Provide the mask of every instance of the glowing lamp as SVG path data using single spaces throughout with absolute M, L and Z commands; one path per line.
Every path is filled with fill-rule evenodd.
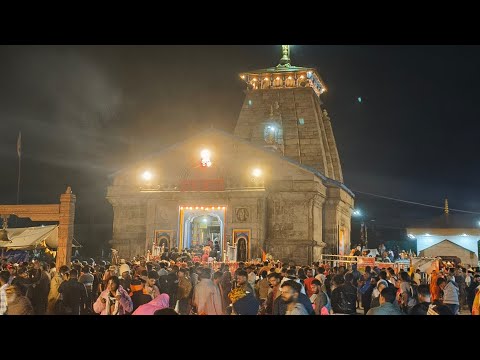
M 428 233 L 426 233 L 425 236 L 432 236 Z
M 142 174 L 142 179 L 146 181 L 148 181 L 152 180 L 153 176 L 153 174 L 149 171 L 148 170 L 146 171 Z
M 241 75 L 240 77 L 241 79 L 245 79 L 245 75 Z
M 254 82 L 256 82 L 258 80 L 255 78 L 251 80 Z
M 261 176 L 262 174 L 262 173 L 261 169 L 257 168 L 256 168 L 252 171 L 252 175 L 257 178 Z
M 200 152 L 201 157 L 201 165 L 204 167 L 211 167 L 212 165 L 212 163 L 210 157 L 210 151 L 207 149 L 205 149 Z
M 280 77 L 276 77 L 277 82 L 279 79 L 280 81 Z
M 268 81 L 269 79 L 270 78 L 266 77 L 265 76 L 264 81 Z
M 358 210 L 354 210 L 353 213 L 354 216 L 361 216 L 361 211 L 357 209 Z
M 464 234 L 461 235 L 463 236 L 468 236 L 468 235 L 464 233 Z
M 290 76 L 287 78 L 290 80 L 293 78 Z
M 408 234 L 408 237 L 411 239 L 415 239 L 415 236 L 412 234 Z

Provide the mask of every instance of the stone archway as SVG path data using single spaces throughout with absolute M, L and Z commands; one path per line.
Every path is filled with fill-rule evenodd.
M 47 221 L 58 222 L 58 244 L 56 260 L 56 268 L 58 269 L 64 265 L 70 265 L 71 259 L 74 225 L 75 207 L 76 197 L 72 192 L 71 188 L 67 187 L 66 192 L 60 196 L 60 204 L 34 205 L 0 205 L 0 216 L 8 218 L 11 214 L 21 218 L 29 218 L 33 221 Z

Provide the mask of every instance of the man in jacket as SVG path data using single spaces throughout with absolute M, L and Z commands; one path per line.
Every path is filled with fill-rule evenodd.
M 87 301 L 87 291 L 84 285 L 78 282 L 78 274 L 77 270 L 73 269 L 69 272 L 69 277 L 67 281 L 63 281 L 60 285 L 58 291 L 62 295 L 63 299 L 63 315 L 80 315 L 85 313 Z
M 448 281 L 444 278 L 437 278 L 437 285 L 443 292 L 443 304 L 449 307 L 453 314 L 457 315 L 459 311 L 459 288 L 455 282 L 450 278 Z
M 356 314 L 357 289 L 353 285 L 353 273 L 346 273 L 344 279 L 345 277 L 345 282 L 341 285 L 337 287 L 332 291 L 331 300 L 332 309 L 334 313 L 345 314 Z M 333 280 L 336 284 L 341 282 L 341 275 L 336 275 Z
M 188 315 L 188 308 L 192 286 L 191 281 L 186 276 L 187 270 L 183 268 L 180 268 L 177 274 L 178 278 L 177 300 L 179 303 L 179 313 L 182 315 Z
M 215 285 L 211 279 L 211 273 L 209 268 L 204 268 L 200 275 L 200 281 L 195 287 L 194 292 L 193 303 L 196 308 L 199 315 L 223 315 L 222 301 L 219 289 Z
M 396 304 L 393 303 L 396 301 L 396 291 L 390 287 L 386 287 L 381 291 L 380 296 L 380 306 L 373 308 L 368 311 L 366 315 L 404 315 L 403 313 Z

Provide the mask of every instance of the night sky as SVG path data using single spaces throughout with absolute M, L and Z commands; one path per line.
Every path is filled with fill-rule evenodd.
M 21 203 L 54 203 L 69 184 L 78 196 L 76 224 L 101 223 L 107 229 L 111 227 L 112 209 L 104 198 L 109 174 L 152 152 L 212 125 L 223 130 L 233 131 L 244 97 L 244 85 L 237 76 L 239 72 L 276 65 L 280 57 L 280 45 L 259 46 L 0 46 L 0 158 L 2 166 L 0 181 L 0 203 L 16 203 L 17 164 L 16 141 L 21 129 L 23 143 Z M 293 65 L 316 67 L 330 91 L 321 96 L 331 117 L 346 183 L 350 189 L 442 206 L 447 195 L 451 208 L 480 211 L 480 194 L 478 190 L 478 138 L 480 131 L 480 46 L 322 46 L 298 45 L 291 48 Z M 357 194 L 357 206 L 381 228 L 400 228 L 415 219 L 440 215 L 442 210 L 402 204 Z M 76 235 L 77 240 L 92 249 L 112 236 L 107 231 Z

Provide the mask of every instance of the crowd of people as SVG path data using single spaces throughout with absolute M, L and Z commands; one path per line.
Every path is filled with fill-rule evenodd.
M 460 266 L 439 271 L 434 271 L 427 277 L 418 271 L 396 271 L 392 268 L 382 269 L 376 266 L 358 270 L 356 264 L 341 266 L 315 263 L 311 266 L 297 266 L 293 263 L 283 264 L 279 261 L 266 261 L 221 263 L 186 261 L 189 259 L 148 261 L 142 256 L 131 261 L 119 260 L 118 264 L 110 264 L 104 261 L 96 262 L 92 259 L 81 262 L 76 260 L 68 266 L 63 266 L 57 269 L 54 264 L 37 261 L 18 264 L 2 263 L 0 275 L 0 315 L 231 315 L 453 315 L 468 311 L 474 315 L 480 315 L 480 272 L 476 269 L 464 269 Z

